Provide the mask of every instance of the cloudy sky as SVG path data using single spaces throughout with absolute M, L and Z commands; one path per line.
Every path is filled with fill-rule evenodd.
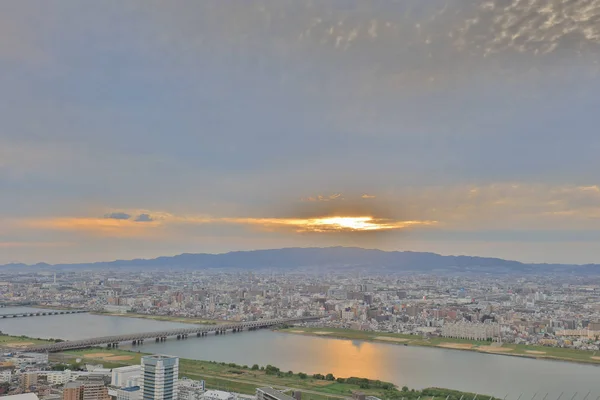
M 600 0 L 225 0 L 129 1 L 30 0 L 0 2 L 0 262 L 74 262 L 263 248 L 343 245 L 501 257 L 534 262 L 600 262 Z

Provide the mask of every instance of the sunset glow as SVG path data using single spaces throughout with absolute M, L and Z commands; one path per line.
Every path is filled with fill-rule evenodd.
M 370 216 L 352 217 L 339 217 L 329 217 L 301 220 L 297 220 L 301 231 L 323 232 L 330 231 L 372 231 L 398 229 L 406 228 L 410 226 L 421 225 L 431 225 L 436 224 L 436 221 L 401 221 L 386 219 L 378 219 Z

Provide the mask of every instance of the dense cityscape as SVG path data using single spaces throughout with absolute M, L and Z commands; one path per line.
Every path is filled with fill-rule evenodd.
M 360 332 L 394 336 L 375 336 L 370 338 L 399 345 L 413 337 L 423 340 L 443 339 L 440 347 L 465 350 L 473 348 L 471 344 L 452 341 L 457 339 L 489 343 L 477 350 L 500 354 L 508 343 L 590 351 L 589 360 L 600 360 L 595 356 L 600 344 L 600 283 L 594 278 L 555 276 L 475 276 L 458 278 L 445 275 L 421 275 L 407 274 L 372 276 L 359 272 L 316 274 L 312 272 L 277 273 L 260 271 L 150 270 L 90 271 L 63 270 L 55 271 L 34 268 L 28 271 L 4 272 L 0 277 L 0 304 L 28 306 L 38 309 L 80 311 L 112 316 L 155 319 L 216 326 L 236 322 L 263 321 L 278 318 L 320 317 L 313 321 L 295 323 L 292 327 L 278 327 L 291 334 L 302 333 Z M 4 394 L 34 393 L 44 400 L 141 400 L 144 388 L 143 365 L 107 368 L 100 364 L 80 362 L 74 368 L 52 354 L 28 352 L 26 348 L 4 346 L 0 375 Z M 182 377 L 176 385 L 180 400 L 229 400 L 250 395 L 207 388 L 204 381 Z M 300 391 L 285 393 L 270 388 L 274 400 L 302 396 Z M 540 355 L 545 352 L 530 350 L 529 356 Z
M 84 309 L 102 313 L 146 315 L 191 318 L 217 322 L 299 317 L 311 315 L 326 317 L 316 322 L 309 322 L 304 325 L 430 336 L 443 336 L 522 344 L 535 344 L 599 351 L 600 321 L 600 280 L 587 277 L 574 278 L 539 276 L 516 277 L 478 276 L 457 278 L 431 275 L 403 276 L 365 276 L 361 273 L 316 275 L 307 273 L 277 274 L 273 273 L 182 271 L 162 272 L 72 271 L 68 272 L 35 272 L 4 276 L 0 286 L 0 301 L 11 303 L 28 302 L 41 306 Z

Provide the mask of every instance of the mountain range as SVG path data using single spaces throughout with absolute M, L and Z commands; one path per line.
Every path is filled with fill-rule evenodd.
M 203 253 L 193 254 L 187 253 L 174 256 L 148 259 L 118 260 L 114 261 L 77 264 L 54 264 L 39 263 L 34 265 L 20 264 L 6 264 L 2 268 L 42 268 L 59 269 L 82 268 L 174 268 L 197 269 L 238 269 L 257 270 L 264 269 L 285 271 L 294 270 L 347 270 L 361 270 L 379 273 L 405 272 L 478 273 L 504 274 L 509 273 L 550 273 L 587 275 L 592 274 L 600 274 L 600 265 L 596 264 L 579 265 L 557 264 L 528 264 L 516 261 L 493 258 L 465 256 L 445 256 L 433 253 L 405 251 L 387 251 L 349 247 L 330 247 L 326 248 L 289 248 L 265 250 L 239 251 L 220 254 L 209 254 Z

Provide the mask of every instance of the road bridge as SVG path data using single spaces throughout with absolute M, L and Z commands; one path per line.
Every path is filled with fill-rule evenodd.
M 30 311 L 26 312 L 12 313 L 4 314 L 0 314 L 0 318 L 10 318 L 25 317 L 48 316 L 60 315 L 73 314 L 86 313 L 90 311 L 84 310 L 49 310 L 47 311 L 38 311 L 32 312 Z
M 68 350 L 85 348 L 102 345 L 108 345 L 108 347 L 116 347 L 123 342 L 130 342 L 135 345 L 143 344 L 144 340 L 153 339 L 157 342 L 165 341 L 169 337 L 175 337 L 179 340 L 188 338 L 188 336 L 193 335 L 200 337 L 213 333 L 219 335 L 228 332 L 240 332 L 244 330 L 253 330 L 290 323 L 302 322 L 319 319 L 322 317 L 316 317 L 285 318 L 226 324 L 220 324 L 208 326 L 197 326 L 193 327 L 151 332 L 131 334 L 101 337 L 33 346 L 21 349 L 22 351 L 29 352 L 56 352 Z

